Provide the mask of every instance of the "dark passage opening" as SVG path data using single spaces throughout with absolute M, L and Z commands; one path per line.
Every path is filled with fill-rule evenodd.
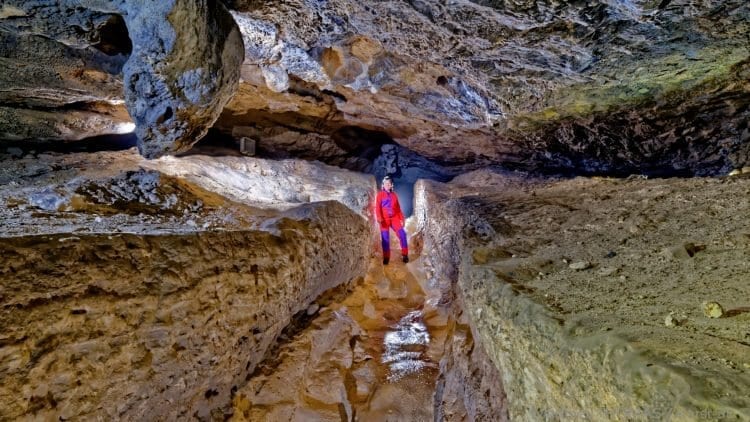
M 123 18 L 119 15 L 112 15 L 99 29 L 99 39 L 97 43 L 92 46 L 108 55 L 112 56 L 122 54 L 127 56 L 131 54 L 132 50 L 132 42 Z
M 43 141 L 45 142 L 25 141 L 20 142 L 14 141 L 4 141 L 0 140 L 0 150 L 10 148 L 18 148 L 23 154 L 34 153 L 54 152 L 59 153 L 70 153 L 125 150 L 136 146 L 137 142 L 137 136 L 133 133 L 123 134 L 103 135 L 91 137 L 76 141 Z
M 372 161 L 380 155 L 382 145 L 389 144 L 393 144 L 392 138 L 383 132 L 365 129 L 353 126 L 347 126 L 338 130 L 332 134 L 332 138 L 337 146 L 348 153 L 348 155 L 357 157 Z

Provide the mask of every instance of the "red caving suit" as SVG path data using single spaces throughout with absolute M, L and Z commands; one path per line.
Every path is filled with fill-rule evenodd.
M 404 223 L 405 219 L 400 207 L 397 195 L 394 192 L 381 189 L 377 195 L 376 200 L 376 216 L 380 225 L 383 254 L 383 258 L 390 258 L 390 237 L 389 233 L 391 228 L 397 233 L 400 243 L 402 256 L 408 256 L 408 248 L 406 234 L 404 227 Z

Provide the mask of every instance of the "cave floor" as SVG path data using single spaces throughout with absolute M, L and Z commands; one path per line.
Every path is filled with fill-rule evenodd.
M 487 219 L 497 232 L 493 239 L 472 251 L 473 265 L 490 269 L 502 285 L 510 284 L 517 293 L 531 298 L 567 326 L 574 337 L 602 338 L 599 333 L 624 339 L 655 362 L 665 362 L 677 370 L 725 379 L 750 388 L 750 258 L 750 178 L 743 176 L 721 178 L 651 179 L 632 177 L 627 179 L 583 178 L 537 181 L 498 177 L 479 173 L 449 185 L 448 191 L 471 211 Z M 709 318 L 703 311 L 705 302 L 718 302 L 725 312 L 718 318 Z
M 369 270 L 363 281 L 352 287 L 343 299 L 328 302 L 318 309 L 316 304 L 309 311 L 314 314 L 306 327 L 280 343 L 236 396 L 233 420 L 333 420 L 388 421 L 433 420 L 433 397 L 446 335 L 447 316 L 433 306 L 424 279 L 421 260 L 414 253 L 409 265 L 396 260 L 384 267 L 377 253 L 371 260 Z

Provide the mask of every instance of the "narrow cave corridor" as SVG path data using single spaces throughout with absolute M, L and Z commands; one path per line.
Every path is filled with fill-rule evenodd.
M 311 421 L 544 421 L 593 420 L 750 421 L 750 198 L 750 4 L 747 0 L 538 2 L 473 0 L 460 2 L 315 0 L 37 1 L 5 0 L 0 11 L 0 420 Z M 405 217 L 405 233 L 392 196 L 380 188 L 388 175 Z M 383 227 L 390 224 L 390 258 L 382 249 Z
M 239 388 L 234 397 L 234 412 L 232 420 L 242 421 L 269 420 L 291 420 L 305 415 L 317 418 L 368 421 L 397 420 L 434 420 L 433 397 L 437 387 L 438 368 L 446 341 L 449 309 L 435 306 L 440 298 L 427 286 L 422 262 L 415 252 L 409 265 L 397 261 L 383 267 L 379 258 L 371 259 L 363 279 L 344 292 L 323 297 L 301 312 L 308 321 L 291 336 L 282 336 L 283 340 L 258 367 L 246 385 Z

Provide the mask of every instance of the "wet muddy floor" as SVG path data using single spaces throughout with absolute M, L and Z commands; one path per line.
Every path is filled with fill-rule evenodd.
M 314 304 L 308 310 L 313 319 L 304 329 L 285 341 L 261 365 L 246 385 L 237 392 L 234 402 L 234 420 L 268 421 L 275 420 L 301 420 L 412 421 L 433 419 L 433 398 L 445 336 L 446 317 L 432 306 L 426 292 L 421 260 L 415 255 L 409 265 L 395 259 L 385 267 L 378 256 L 372 258 L 367 275 L 343 299 L 318 308 Z

